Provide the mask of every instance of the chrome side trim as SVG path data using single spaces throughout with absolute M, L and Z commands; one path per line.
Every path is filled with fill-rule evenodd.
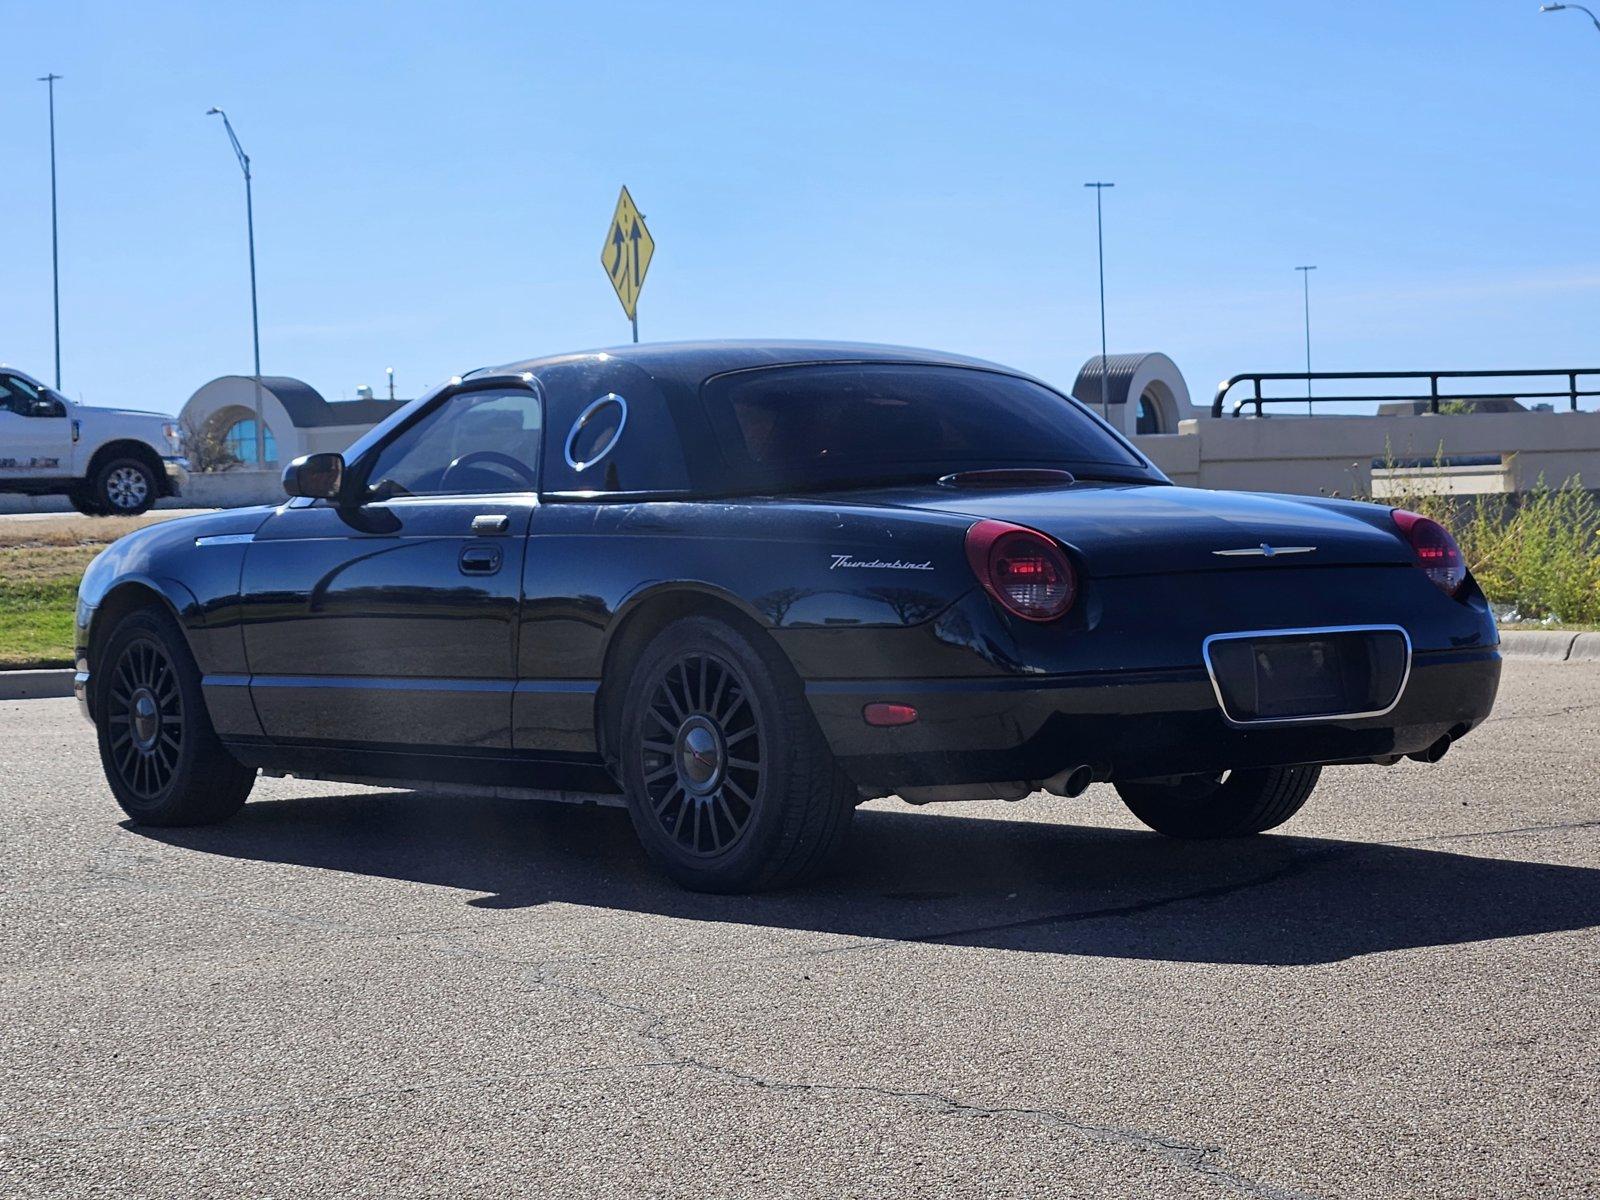
M 585 407 L 575 420 L 567 436 L 564 449 L 565 462 L 576 472 L 582 472 L 602 459 L 617 445 L 627 424 L 628 408 L 626 399 L 615 392 L 608 392 Z M 587 460 L 579 461 L 574 457 L 574 443 L 588 423 L 601 409 L 612 404 L 618 405 L 622 412 L 617 428 L 608 441 L 601 447 L 597 448 Z
M 1391 624 L 1358 625 L 1290 628 L 1231 632 L 1210 635 L 1202 641 L 1202 655 L 1218 706 L 1225 720 L 1231 725 L 1243 727 L 1283 724 L 1302 724 L 1375 718 L 1387 715 L 1399 705 L 1409 681 L 1413 659 L 1413 645 L 1408 633 L 1402 626 Z M 1263 640 L 1323 634 L 1386 632 L 1400 634 L 1405 648 L 1405 667 L 1393 700 L 1381 710 L 1327 714 L 1298 717 L 1276 717 L 1239 720 L 1228 712 L 1212 661 L 1211 648 L 1215 642 L 1239 640 Z
M 252 543 L 255 535 L 253 533 L 243 534 L 213 535 L 196 537 L 195 542 L 196 547 L 244 544 Z

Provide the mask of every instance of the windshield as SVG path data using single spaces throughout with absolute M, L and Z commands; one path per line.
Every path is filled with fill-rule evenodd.
M 950 472 L 998 467 L 1061 467 L 1080 474 L 1143 479 L 1149 470 L 1133 451 L 1072 401 L 1032 381 L 980 369 L 894 364 L 834 364 L 738 371 L 709 380 L 704 391 L 723 450 L 738 472 L 782 486 L 825 485 L 939 476 Z

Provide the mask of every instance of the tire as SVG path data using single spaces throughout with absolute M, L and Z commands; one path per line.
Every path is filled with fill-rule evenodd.
M 245 802 L 254 782 L 254 772 L 237 762 L 219 743 L 205 707 L 198 669 L 180 628 L 170 616 L 157 609 L 138 609 L 126 616 L 113 630 L 97 670 L 96 726 L 102 766 L 116 801 L 135 823 L 154 826 L 198 825 L 222 821 L 235 814 Z
M 132 516 L 141 514 L 149 509 L 158 497 L 158 485 L 156 475 L 148 463 L 132 456 L 118 456 L 110 459 L 97 470 L 94 477 L 89 502 L 99 507 L 104 515 Z
M 1139 780 L 1115 785 L 1129 811 L 1150 828 L 1171 838 L 1208 839 L 1239 837 L 1261 833 L 1287 822 L 1306 802 L 1319 779 L 1321 766 L 1298 766 L 1232 771 L 1224 779 L 1190 775 L 1170 784 Z
M 88 488 L 83 486 L 77 486 L 67 492 L 67 499 L 72 508 L 81 514 L 89 516 L 105 516 L 105 509 L 94 501 Z
M 855 805 L 855 788 L 835 763 L 792 668 L 775 647 L 751 639 L 721 620 L 692 616 L 669 625 L 648 644 L 629 674 L 618 742 L 622 778 L 633 823 L 648 856 L 677 883 L 689 890 L 722 893 L 761 891 L 793 885 L 818 875 L 833 862 L 847 840 Z

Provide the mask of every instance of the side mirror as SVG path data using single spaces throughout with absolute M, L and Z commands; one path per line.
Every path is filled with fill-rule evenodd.
M 343 489 L 345 464 L 342 455 L 337 453 L 318 453 L 295 458 L 283 471 L 282 482 L 285 493 L 292 497 L 300 496 L 312 498 L 340 500 Z
M 31 415 L 35 417 L 52 418 L 66 415 L 58 403 L 48 398 L 40 398 L 33 401 L 31 407 Z

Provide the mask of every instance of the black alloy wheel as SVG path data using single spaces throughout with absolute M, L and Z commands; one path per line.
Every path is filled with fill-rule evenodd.
M 837 764 L 805 698 L 803 686 L 791 663 L 763 632 L 737 621 L 698 615 L 679 619 L 655 634 L 613 686 L 624 688 L 616 733 L 618 752 L 615 762 L 634 827 L 648 856 L 679 885 L 701 892 L 738 893 L 786 887 L 817 876 L 835 862 L 848 836 L 858 793 Z
M 176 670 L 164 648 L 151 638 L 140 636 L 126 643 L 113 670 L 107 694 L 106 707 L 111 763 L 123 784 L 140 800 L 155 800 L 169 788 L 178 768 L 185 735 L 185 713 Z
M 137 824 L 165 826 L 207 824 L 227 819 L 246 802 L 256 773 L 233 757 L 219 741 L 206 707 L 199 670 L 182 629 L 169 613 L 152 606 L 133 610 L 116 623 L 102 649 L 91 653 L 90 695 L 103 771 L 117 803 Z
M 756 811 L 763 773 L 761 737 L 749 691 L 730 664 L 705 652 L 676 658 L 658 677 L 646 711 L 647 728 L 639 747 L 644 785 L 652 813 L 665 833 L 684 853 L 704 857 L 719 855 L 732 847 L 746 832 Z

